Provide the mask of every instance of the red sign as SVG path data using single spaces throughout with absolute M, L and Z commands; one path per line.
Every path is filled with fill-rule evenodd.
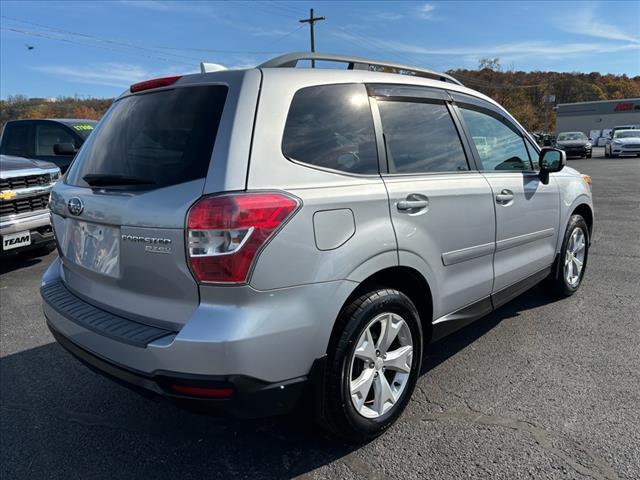
M 614 111 L 618 112 L 625 111 L 630 111 L 634 109 L 633 103 L 631 102 L 624 102 L 617 104 L 614 110 Z

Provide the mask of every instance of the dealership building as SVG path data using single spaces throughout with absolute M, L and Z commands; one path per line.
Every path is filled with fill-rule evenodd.
M 581 131 L 587 135 L 594 130 L 600 131 L 623 125 L 640 125 L 640 98 L 632 98 L 629 99 L 558 104 L 556 108 L 556 132 Z

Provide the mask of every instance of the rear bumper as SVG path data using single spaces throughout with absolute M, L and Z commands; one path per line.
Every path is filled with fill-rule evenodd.
M 74 343 L 57 330 L 48 320 L 47 325 L 57 342 L 76 358 L 95 372 L 139 393 L 146 396 L 158 396 L 177 401 L 185 401 L 199 406 L 203 406 L 239 417 L 248 418 L 255 418 L 285 414 L 293 410 L 303 395 L 310 393 L 312 384 L 309 378 L 319 378 L 318 373 L 324 364 L 322 358 L 315 362 L 312 369 L 313 375 L 296 378 L 288 381 L 270 384 L 249 377 L 237 376 L 212 376 L 190 375 L 174 372 L 160 371 L 151 376 L 117 365 L 86 350 Z M 219 399 L 203 399 L 179 394 L 172 389 L 171 385 L 184 385 L 214 388 L 231 388 L 233 392 L 229 398 Z
M 67 293 L 56 291 L 55 284 L 64 284 L 64 268 L 57 258 L 45 273 L 42 284 L 43 308 L 48 325 L 59 342 L 72 353 L 106 375 L 149 392 L 172 398 L 188 398 L 167 387 L 171 382 L 203 384 L 230 384 L 234 390 L 233 398 L 228 400 L 201 400 L 242 416 L 259 416 L 283 413 L 291 408 L 302 393 L 318 359 L 324 357 L 335 318 L 355 284 L 349 281 L 328 282 L 268 291 L 257 291 L 249 287 L 222 288 L 214 294 L 210 290 L 202 293 L 200 305 L 180 330 L 156 333 L 145 330 L 145 325 L 118 316 L 92 305 L 66 287 Z

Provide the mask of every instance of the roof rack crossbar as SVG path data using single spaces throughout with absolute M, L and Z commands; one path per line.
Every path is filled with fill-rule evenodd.
M 359 57 L 355 57 L 343 55 L 318 53 L 314 52 L 297 52 L 275 57 L 259 65 L 258 68 L 295 68 L 298 62 L 302 60 L 331 61 L 332 62 L 346 63 L 349 70 L 362 70 L 387 71 L 387 73 L 394 73 L 411 75 L 462 85 L 458 80 L 447 74 L 413 66 L 386 62 Z

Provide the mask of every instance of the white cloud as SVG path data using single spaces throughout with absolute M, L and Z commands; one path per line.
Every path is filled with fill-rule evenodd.
M 377 21 L 396 21 L 404 19 L 405 15 L 401 13 L 397 12 L 392 12 L 386 11 L 388 12 L 378 12 L 373 14 L 366 17 L 368 19 L 373 19 Z
M 418 10 L 419 14 L 419 17 L 423 19 L 432 19 L 433 17 L 433 13 L 435 9 L 435 5 L 428 3 L 423 4 Z
M 66 81 L 78 83 L 107 86 L 118 88 L 125 88 L 134 83 L 144 80 L 179 73 L 195 73 L 196 70 L 185 72 L 185 67 L 180 67 L 171 69 L 153 70 L 149 70 L 139 65 L 125 63 L 110 62 L 85 65 L 45 65 L 32 68 L 43 73 L 63 78 Z
M 576 12 L 572 10 L 569 19 L 565 19 L 557 22 L 557 26 L 562 30 L 571 33 L 611 40 L 616 40 L 636 43 L 640 43 L 640 36 L 631 34 L 614 25 L 606 22 L 607 18 L 616 18 L 606 15 L 596 16 L 595 5 L 585 6 L 580 5 L 581 10 Z
M 368 40 L 375 43 L 379 49 L 410 55 L 423 55 L 456 56 L 476 59 L 487 56 L 500 57 L 503 61 L 507 58 L 511 60 L 533 56 L 556 59 L 574 55 L 580 55 L 640 49 L 640 44 L 633 43 L 623 43 L 613 44 L 606 42 L 587 42 L 561 43 L 546 41 L 526 41 L 493 45 L 432 48 L 411 44 L 393 41 L 385 41 L 378 39 L 363 37 L 353 37 L 347 33 L 337 32 L 333 34 L 344 39 L 362 42 Z
M 181 12 L 207 16 L 211 17 L 218 18 L 218 11 L 208 3 L 197 1 L 177 1 L 155 0 L 120 0 L 119 3 L 126 6 L 161 12 Z

